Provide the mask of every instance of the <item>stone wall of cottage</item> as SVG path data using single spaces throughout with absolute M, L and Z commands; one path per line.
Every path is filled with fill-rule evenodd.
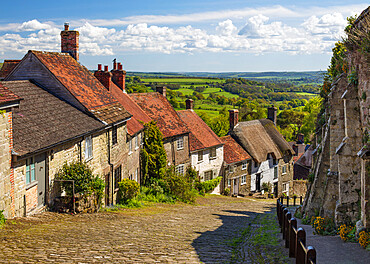
M 293 195 L 293 176 L 294 172 L 293 167 L 293 161 L 292 157 L 287 156 L 278 160 L 278 194 L 279 198 L 283 193 L 290 196 Z M 285 167 L 285 172 L 283 172 L 283 167 Z M 285 192 L 284 190 L 284 185 L 286 190 Z
M 239 162 L 234 164 L 226 165 L 224 171 L 224 175 L 223 179 L 222 184 L 223 185 L 221 189 L 222 191 L 227 188 L 231 189 L 230 190 L 230 195 L 242 195 L 247 196 L 251 194 L 251 161 L 246 161 L 247 165 L 247 167 L 243 169 L 243 163 L 245 162 Z M 245 176 L 246 181 L 242 184 L 242 176 Z M 237 188 L 236 190 L 236 186 L 237 184 Z
M 290 196 L 296 195 L 298 197 L 302 196 L 304 198 L 307 191 L 307 180 L 293 180 L 292 183 L 291 194 Z
M 223 155 L 223 146 L 217 146 L 216 149 L 216 158 L 210 158 L 211 148 L 205 149 L 203 151 L 203 159 L 202 161 L 198 161 L 198 152 L 192 152 L 191 155 L 191 165 L 197 172 L 198 170 L 199 176 L 201 181 L 204 181 L 204 173 L 211 170 L 213 171 L 213 178 L 215 178 L 221 175 L 222 173 Z
M 142 147 L 142 142 L 143 132 L 140 132 L 130 139 L 127 140 L 132 140 L 132 151 L 128 153 L 127 163 L 128 173 L 125 177 L 125 178 L 129 178 L 135 180 L 140 184 L 140 178 L 141 173 L 140 168 L 140 151 Z M 136 139 L 138 143 L 138 144 L 137 148 L 136 146 Z
M 188 134 L 187 134 L 180 136 L 183 137 L 183 148 L 178 150 L 177 147 L 177 142 L 176 140 L 180 137 L 173 137 L 164 139 L 164 146 L 167 156 L 168 165 L 173 165 L 177 166 L 181 164 L 184 164 L 186 170 L 186 167 L 190 166 L 191 162 L 190 159 L 189 142 L 189 138 Z

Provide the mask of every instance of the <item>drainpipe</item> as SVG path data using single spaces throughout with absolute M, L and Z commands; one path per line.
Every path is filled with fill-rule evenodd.
M 108 159 L 108 163 L 110 166 L 110 172 L 111 178 L 109 182 L 110 184 L 110 186 L 108 186 L 108 193 L 110 189 L 111 191 L 111 204 L 113 204 L 113 171 L 113 164 L 111 162 L 111 150 L 110 145 L 109 128 L 107 131 L 107 137 Z

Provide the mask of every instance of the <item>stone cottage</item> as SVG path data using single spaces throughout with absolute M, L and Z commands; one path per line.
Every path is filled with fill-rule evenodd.
M 186 110 L 177 111 L 180 118 L 185 124 L 190 131 L 189 138 L 191 166 L 198 171 L 199 175 L 200 181 L 205 181 L 210 180 L 222 175 L 222 168 L 224 156 L 223 149 L 223 143 L 220 139 L 211 129 L 193 110 L 193 100 L 187 98 L 186 103 Z
M 221 138 L 221 140 L 224 144 L 224 156 L 223 175 L 223 179 L 221 183 L 221 191 L 222 193 L 227 187 L 230 191 L 230 195 L 236 196 L 241 195 L 245 196 L 251 194 L 251 163 L 252 161 L 250 155 L 229 135 Z
M 238 121 L 238 110 L 229 110 L 230 134 L 248 153 L 252 157 L 251 168 L 251 175 L 250 192 L 261 192 L 263 183 L 270 184 L 273 189 L 274 194 L 279 196 L 283 194 L 292 195 L 293 179 L 293 168 L 292 164 L 294 151 L 283 137 L 278 131 L 276 127 L 276 113 L 277 109 L 271 106 L 268 110 L 268 119 L 264 119 L 241 122 Z

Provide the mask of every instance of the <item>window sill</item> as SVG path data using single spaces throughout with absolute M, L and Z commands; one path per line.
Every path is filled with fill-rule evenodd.
M 248 168 L 242 168 L 242 170 L 246 170 Z
M 134 152 L 131 151 L 127 154 L 130 155 Z
M 215 157 L 210 157 L 209 160 L 213 160 L 217 158 Z
M 135 150 L 139 149 L 139 147 L 135 147 Z
M 85 158 L 85 162 L 88 162 L 93 159 L 93 156 L 87 158 Z
M 181 148 L 177 148 L 177 151 L 182 150 L 185 148 L 183 147 Z
M 286 173 L 282 173 L 282 175 L 286 175 L 288 173 L 284 172 Z
M 38 185 L 38 181 L 34 181 L 28 184 L 26 184 L 26 190 L 27 190 L 37 185 Z
M 197 161 L 197 164 L 203 163 L 204 160 L 200 160 L 202 161 Z

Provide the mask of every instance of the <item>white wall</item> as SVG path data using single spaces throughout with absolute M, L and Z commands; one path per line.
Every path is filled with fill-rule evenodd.
M 252 160 L 251 177 L 251 191 L 256 191 L 256 174 L 261 173 L 261 190 L 262 188 L 262 184 L 265 182 L 270 182 L 273 187 L 273 183 L 277 181 L 277 178 L 274 182 L 274 167 L 275 167 L 279 166 L 273 164 L 273 158 L 266 160 L 261 163 L 256 167 L 256 163 Z
M 206 149 L 203 150 L 203 160 L 198 162 L 198 152 L 195 152 L 191 153 L 191 164 L 193 168 L 199 172 L 199 175 L 202 182 L 204 178 L 204 172 L 211 170 L 215 171 L 214 172 L 214 178 L 215 178 L 221 174 L 221 169 L 223 162 L 223 146 L 219 146 L 217 147 L 216 148 L 216 158 L 213 159 L 209 159 L 210 155 L 210 148 Z

